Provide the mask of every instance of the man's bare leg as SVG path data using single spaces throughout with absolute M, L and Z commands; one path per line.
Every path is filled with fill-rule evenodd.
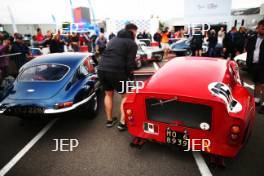
M 201 54 L 201 50 L 196 50 L 195 52 L 195 56 L 199 56 L 200 58 Z
M 168 59 L 169 49 L 165 48 L 164 51 L 164 59 Z
M 120 106 L 120 110 L 121 114 L 120 122 L 123 124 L 125 124 L 125 116 L 124 107 L 123 106 L 127 98 L 128 94 L 126 93 L 124 94 L 122 94 L 122 98 Z
M 202 54 L 202 50 L 198 50 L 198 54 L 201 58 Z
M 113 101 L 114 91 L 105 91 L 105 96 L 104 100 L 105 110 L 107 118 L 108 121 L 112 121 L 112 115 L 113 105 Z
M 119 125 L 116 127 L 120 130 L 118 131 L 124 131 L 128 128 L 127 127 L 125 123 L 125 115 L 124 108 L 123 106 L 126 100 L 128 94 L 122 94 L 122 98 L 120 106 L 120 111 L 121 115 Z
M 198 56 L 198 52 L 199 51 L 195 50 L 195 56 Z

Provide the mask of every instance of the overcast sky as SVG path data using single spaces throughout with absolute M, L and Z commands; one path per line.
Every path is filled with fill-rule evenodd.
M 175 18 L 179 17 L 183 17 L 184 11 L 184 0 L 90 0 L 92 4 L 95 14 L 95 18 L 98 19 L 112 18 L 115 19 L 132 19 L 149 18 L 151 14 L 158 16 L 162 19 Z M 10 23 L 10 17 L 7 8 L 8 5 L 12 12 L 15 19 L 16 23 L 25 23 L 29 22 L 34 23 L 53 23 L 52 14 L 54 15 L 57 22 L 70 21 L 71 17 L 70 4 L 70 0 L 0 0 L 0 23 Z M 232 9 L 242 8 L 257 7 L 264 2 L 264 0 L 232 0 Z M 88 0 L 72 0 L 74 7 L 83 6 L 89 6 Z M 211 0 L 212 2 L 215 0 Z

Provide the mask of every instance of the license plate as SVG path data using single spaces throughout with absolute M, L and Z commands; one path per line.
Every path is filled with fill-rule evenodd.
M 188 134 L 174 131 L 169 128 L 167 128 L 166 131 L 166 143 L 171 144 L 172 144 L 185 148 L 189 147 L 188 146 L 189 137 Z
M 8 110 L 9 113 L 14 114 L 43 114 L 44 110 L 44 109 L 40 107 L 30 106 L 27 106 L 23 107 L 13 107 Z

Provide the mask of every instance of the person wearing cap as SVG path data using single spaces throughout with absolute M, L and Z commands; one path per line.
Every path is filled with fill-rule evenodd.
M 247 47 L 246 45 L 247 57 L 247 65 L 252 76 L 253 81 L 255 84 L 254 94 L 255 98 L 255 102 L 257 106 L 261 104 L 261 107 L 258 112 L 262 114 L 264 114 L 264 20 L 260 20 L 257 26 L 257 33 L 256 35 L 252 35 L 248 40 Z
M 104 100 L 106 116 L 107 116 L 107 120 L 106 127 L 112 127 L 117 121 L 117 117 L 112 117 L 113 103 L 113 99 L 114 91 L 118 92 L 122 97 L 120 108 L 121 114 L 119 125 L 117 127 L 121 132 L 127 129 L 125 122 L 125 115 L 123 105 L 127 97 L 128 92 L 123 91 L 125 86 L 128 80 L 133 80 L 133 72 L 136 68 L 136 64 L 135 60 L 137 51 L 137 46 L 135 42 L 136 35 L 137 31 L 137 25 L 130 23 L 123 29 L 118 32 L 117 36 L 110 40 L 101 56 L 101 59 L 99 63 L 98 69 L 98 73 L 99 79 L 102 85 L 105 92 L 105 96 Z

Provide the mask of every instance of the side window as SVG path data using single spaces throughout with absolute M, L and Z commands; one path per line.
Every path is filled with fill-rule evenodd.
M 92 64 L 92 58 L 88 57 L 88 58 L 83 61 L 83 62 L 79 67 L 77 71 L 72 80 L 72 83 L 74 83 L 78 80 L 82 78 L 87 76 L 87 75 L 95 72 L 94 66 Z

